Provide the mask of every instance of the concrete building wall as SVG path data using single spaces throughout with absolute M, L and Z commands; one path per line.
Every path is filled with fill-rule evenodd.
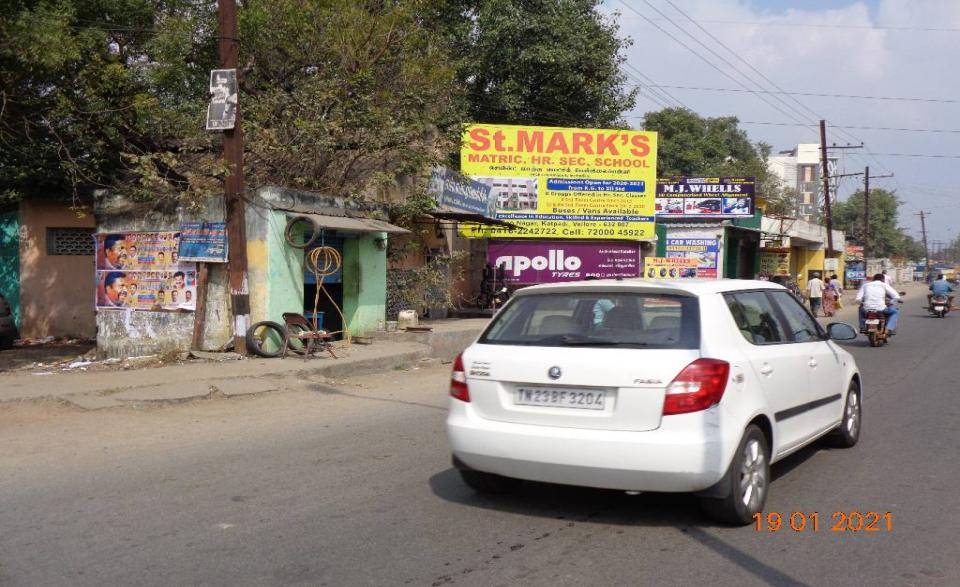
M 376 245 L 379 238 L 386 244 L 386 233 L 365 233 L 344 240 L 344 256 L 343 279 L 344 304 L 343 311 L 351 335 L 361 335 L 375 331 L 380 321 L 385 319 L 386 303 L 386 253 Z
M 184 311 L 166 311 L 118 310 L 104 309 L 96 313 L 98 354 L 108 357 L 132 357 L 190 350 L 196 313 Z M 211 198 L 206 207 L 200 212 L 184 207 L 161 209 L 140 206 L 120 197 L 106 197 L 100 202 L 97 212 L 97 232 L 172 231 L 178 230 L 181 223 L 189 221 L 223 221 L 222 198 Z M 226 264 L 209 264 L 208 289 L 202 347 L 207 350 L 216 350 L 232 339 L 232 322 L 229 301 Z M 93 285 L 93 261 L 86 276 Z
M 52 254 L 48 249 L 48 229 L 65 228 L 83 228 L 93 234 L 95 223 L 92 214 L 82 215 L 65 204 L 27 201 L 20 204 L 19 252 L 21 337 L 36 338 L 47 336 L 92 337 L 96 334 L 94 261 L 92 245 L 89 255 L 65 254 Z

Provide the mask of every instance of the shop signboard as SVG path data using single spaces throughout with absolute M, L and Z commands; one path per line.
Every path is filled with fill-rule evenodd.
M 848 261 L 854 260 L 855 261 L 862 261 L 864 258 L 864 247 L 855 245 L 847 244 L 845 247 L 845 259 Z
M 491 241 L 488 246 L 488 262 L 496 267 L 503 267 L 506 282 L 512 284 L 532 284 L 577 281 L 589 278 L 605 279 L 639 277 L 641 265 L 641 252 L 638 242 L 582 242 L 558 241 L 519 241 Z
M 790 276 L 791 249 L 787 248 L 779 249 L 761 249 L 759 253 L 759 272 L 765 274 L 772 276 Z
M 866 270 L 864 261 L 861 260 L 857 261 L 850 261 L 848 260 L 845 266 L 845 274 L 847 282 L 863 282 L 866 278 Z
M 693 278 L 697 277 L 698 260 L 690 257 L 651 257 L 644 260 L 644 277 L 650 279 L 674 279 Z
M 754 177 L 670 177 L 657 179 L 656 213 L 657 217 L 734 218 L 753 218 L 755 211 L 755 187 L 756 181 Z
M 96 276 L 97 284 L 96 305 L 98 309 L 118 309 L 147 310 L 172 309 L 194 310 L 196 306 L 196 286 L 197 272 L 195 263 L 181 262 L 179 256 L 180 232 L 133 232 L 96 234 Z
M 179 235 L 179 260 L 184 261 L 222 263 L 227 263 L 227 231 L 225 222 L 190 222 L 181 224 Z
M 716 238 L 667 238 L 665 246 L 666 257 L 673 258 L 683 257 L 695 259 L 697 263 L 697 278 L 717 278 L 720 246 L 720 239 Z
M 471 214 L 475 214 L 489 218 L 496 218 L 496 212 L 495 202 L 491 197 L 491 186 L 474 180 L 446 167 L 440 166 L 433 169 L 428 187 L 428 193 L 437 201 L 437 210 Z
M 657 142 L 657 133 L 644 131 L 477 124 L 467 127 L 464 133 L 461 154 L 461 169 L 463 173 L 490 187 L 498 218 L 520 228 L 474 225 L 461 226 L 462 236 L 480 238 L 494 237 L 523 238 L 631 240 L 649 240 L 655 237 L 654 226 Z

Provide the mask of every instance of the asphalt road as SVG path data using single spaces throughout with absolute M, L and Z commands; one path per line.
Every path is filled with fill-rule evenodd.
M 443 428 L 447 368 L 439 366 L 366 378 L 333 386 L 306 382 L 289 392 L 256 398 L 207 401 L 144 412 L 78 413 L 58 407 L 23 406 L 0 411 L 0 585 L 509 585 L 604 584 L 839 585 L 960 585 L 960 390 L 960 312 L 942 320 L 922 317 L 916 301 L 906 306 L 899 336 L 886 348 L 870 349 L 861 340 L 850 345 L 865 375 L 864 432 L 859 445 L 851 451 L 812 447 L 775 466 L 768 512 L 819 512 L 820 529 L 765 531 L 714 526 L 702 518 L 688 496 L 646 494 L 633 497 L 614 492 L 530 484 L 516 497 L 481 497 L 465 487 L 451 468 Z M 892 512 L 892 532 L 833 532 L 829 526 L 833 512 Z

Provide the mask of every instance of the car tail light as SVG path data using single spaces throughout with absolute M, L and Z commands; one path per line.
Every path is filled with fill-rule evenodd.
M 456 358 L 454 362 L 451 376 L 450 391 L 451 396 L 459 400 L 466 402 L 470 402 L 470 396 L 461 352 Z
M 729 363 L 719 360 L 702 358 L 691 363 L 671 382 L 666 391 L 663 415 L 671 415 L 689 413 L 704 410 L 720 402 L 724 393 L 728 380 L 730 369 Z

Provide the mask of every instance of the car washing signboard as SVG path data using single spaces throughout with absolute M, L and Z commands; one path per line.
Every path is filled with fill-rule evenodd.
M 641 254 L 639 243 L 621 242 L 518 241 L 491 241 L 488 246 L 488 262 L 496 267 L 503 267 L 506 282 L 512 284 L 532 284 L 577 281 L 589 278 L 620 278 L 636 277 L 640 276 Z
M 755 186 L 756 182 L 754 177 L 672 177 L 657 179 L 656 216 L 731 218 L 753 218 L 755 209 Z
M 644 271 L 643 276 L 648 279 L 674 279 L 693 278 L 697 277 L 698 260 L 693 258 L 683 257 L 652 257 L 646 259 L 644 263 Z
M 720 240 L 716 238 L 666 238 L 665 254 L 666 258 L 686 258 L 695 259 L 697 264 L 696 277 L 701 278 L 718 278 L 718 262 L 720 246 Z
M 194 310 L 196 306 L 196 263 L 182 263 L 179 258 L 180 232 L 129 232 L 96 234 L 96 278 L 97 282 L 96 305 L 98 309 L 165 310 Z
M 462 236 L 480 238 L 495 237 L 516 238 L 649 240 L 655 237 L 654 226 L 657 143 L 657 133 L 642 131 L 495 125 L 470 125 L 464 132 L 461 153 L 461 171 L 489 188 L 497 210 L 496 217 L 519 228 L 465 224 L 461 229 Z

